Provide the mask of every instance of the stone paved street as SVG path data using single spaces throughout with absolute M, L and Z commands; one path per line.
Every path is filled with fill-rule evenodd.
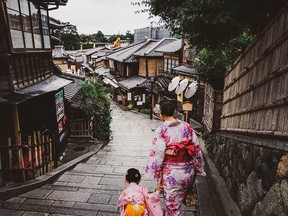
M 144 168 L 154 132 L 152 130 L 162 123 L 158 120 L 150 120 L 149 116 L 122 110 L 119 106 L 115 106 L 113 113 L 113 121 L 111 125 L 113 134 L 113 139 L 104 148 L 84 162 L 77 164 L 72 170 L 68 170 L 52 184 L 47 184 L 41 187 L 31 191 L 9 199 L 1 204 L 0 215 L 6 216 L 46 216 L 50 215 L 57 216 L 71 215 L 100 216 L 110 216 L 119 215 L 116 203 L 120 193 L 125 188 L 124 181 L 124 174 L 128 168 L 134 167 L 139 169 L 143 175 L 141 184 L 148 187 L 153 192 L 156 186 L 155 182 L 147 179 L 144 174 Z M 194 208 L 190 209 L 186 208 L 183 215 L 193 216 L 196 212 Z

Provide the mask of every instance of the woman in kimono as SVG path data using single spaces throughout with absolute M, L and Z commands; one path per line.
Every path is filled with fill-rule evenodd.
M 141 175 L 139 171 L 134 168 L 130 168 L 127 172 L 125 176 L 125 183 L 128 183 L 129 185 L 121 194 L 118 200 L 117 204 L 120 209 L 120 215 L 123 216 L 161 216 L 163 215 L 161 206 L 160 201 L 159 192 L 157 191 L 153 193 L 148 193 L 148 188 L 138 185 L 141 179 Z
M 174 118 L 175 109 L 175 105 L 171 102 L 167 100 L 164 100 L 159 103 L 158 111 L 160 114 L 160 118 L 165 122 L 156 129 L 154 138 L 152 144 L 152 148 L 145 169 L 146 173 L 157 181 L 158 190 L 163 190 L 165 205 L 165 216 L 177 216 L 181 215 L 180 209 L 182 204 L 185 192 L 189 183 L 194 176 L 197 175 L 205 176 L 206 174 L 203 169 L 204 162 L 198 139 L 192 127 L 187 123 Z

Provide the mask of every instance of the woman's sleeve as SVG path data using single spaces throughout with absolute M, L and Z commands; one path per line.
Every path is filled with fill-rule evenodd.
M 194 130 L 193 129 L 192 136 L 192 142 L 194 143 L 195 147 L 195 157 L 193 161 L 195 167 L 196 175 L 202 176 L 206 176 L 206 174 L 204 170 L 204 161 L 201 149 L 199 140 Z
M 165 155 L 165 151 L 166 147 L 165 139 L 162 137 L 165 137 L 164 133 L 163 128 L 160 127 L 156 129 L 155 135 L 152 144 L 152 148 L 151 148 L 148 160 L 146 164 L 145 173 L 151 178 L 158 180 L 162 178 L 162 173 L 163 163 Z

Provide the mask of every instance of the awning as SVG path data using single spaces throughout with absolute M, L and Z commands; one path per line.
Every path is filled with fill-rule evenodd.
M 112 80 L 106 77 L 104 77 L 103 82 L 108 85 L 110 85 L 116 88 L 118 88 L 119 87 L 116 80 L 114 80 L 116 79 Z
M 101 67 L 98 67 L 95 69 L 97 74 L 100 76 L 101 76 L 107 73 L 110 73 L 110 69 L 108 68 L 104 68 L 104 66 L 99 66 Z
M 93 72 L 93 70 L 88 63 L 82 63 L 81 65 L 86 68 L 91 72 Z
M 13 104 L 18 104 L 34 97 L 42 95 L 49 92 L 56 91 L 65 86 L 73 82 L 72 80 L 63 78 L 56 76 L 52 76 L 42 81 L 28 87 L 19 90 L 14 92 L 10 92 L 0 93 L 0 103 Z
M 134 76 L 123 80 L 119 82 L 119 86 L 123 89 L 125 89 L 127 91 L 132 90 L 130 89 L 136 88 L 147 80 L 145 77 L 138 76 Z

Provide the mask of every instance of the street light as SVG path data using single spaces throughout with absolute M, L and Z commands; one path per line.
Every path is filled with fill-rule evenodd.
M 150 118 L 152 121 L 153 111 L 153 104 L 152 102 L 153 98 L 152 100 L 153 96 L 153 86 L 155 81 L 155 77 L 154 76 L 150 76 L 151 89 L 150 90 L 151 97 L 150 104 Z

